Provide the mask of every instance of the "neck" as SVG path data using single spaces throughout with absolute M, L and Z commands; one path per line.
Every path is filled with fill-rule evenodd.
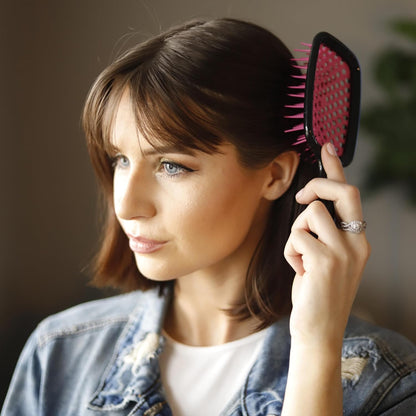
M 215 279 L 210 276 L 187 276 L 178 279 L 175 283 L 173 299 L 165 323 L 165 329 L 170 336 L 177 341 L 188 345 L 201 346 L 218 345 L 244 337 L 254 332 L 258 321 L 252 318 L 242 321 L 232 317 L 227 311 L 233 306 L 242 302 L 244 290 L 244 279 L 239 278 Z

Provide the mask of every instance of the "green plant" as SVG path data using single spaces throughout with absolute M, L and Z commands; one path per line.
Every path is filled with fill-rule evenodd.
M 393 31 L 410 41 L 410 48 L 388 47 L 377 56 L 374 67 L 374 79 L 382 90 L 383 101 L 368 107 L 361 114 L 361 125 L 369 134 L 370 139 L 374 142 L 375 150 L 374 157 L 368 168 L 364 182 L 364 191 L 368 193 L 374 192 L 385 186 L 398 185 L 405 189 L 411 203 L 416 206 L 416 22 L 400 20 L 390 24 Z

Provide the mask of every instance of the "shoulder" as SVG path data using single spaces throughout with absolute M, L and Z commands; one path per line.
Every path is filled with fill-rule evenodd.
M 152 299 L 158 295 L 154 289 L 147 292 L 136 291 L 103 299 L 96 300 L 77 305 L 68 309 L 48 317 L 41 322 L 34 333 L 38 346 L 43 346 L 52 340 L 73 335 L 104 330 L 111 327 L 124 326 L 133 315 L 139 314 Z
M 132 292 L 127 294 L 81 304 L 51 316 L 42 321 L 30 337 L 21 354 L 14 373 L 5 404 L 5 415 L 31 414 L 38 408 L 38 414 L 84 414 L 94 394 L 107 377 L 106 369 L 115 372 L 135 343 L 139 343 L 149 332 L 158 333 L 167 303 L 167 292 L 159 293 L 159 289 L 143 292 Z M 50 392 L 60 392 L 52 396 Z M 23 402 L 20 397 L 26 397 Z M 43 408 L 46 402 L 48 407 Z
M 416 347 L 410 340 L 395 332 L 372 324 L 351 316 L 345 334 L 342 356 L 342 373 L 344 389 L 344 404 L 348 408 L 357 412 L 359 407 L 363 414 L 385 414 L 389 414 L 390 409 L 398 414 L 407 414 L 400 411 L 399 407 L 408 406 L 411 401 L 413 407 L 416 397 Z
M 416 370 L 416 345 L 407 338 L 396 332 L 373 324 L 355 317 L 351 317 L 347 326 L 344 339 L 343 352 L 344 359 L 351 357 L 357 357 L 368 358 L 375 367 L 378 361 L 384 360 L 392 370 L 401 375 L 405 375 Z
M 383 348 L 383 347 L 394 353 L 401 355 L 406 355 L 408 354 L 415 359 L 416 347 L 409 339 L 394 331 L 376 325 L 353 316 L 349 320 L 345 334 L 345 340 L 349 342 L 363 338 L 367 338 L 373 340 L 378 345 Z

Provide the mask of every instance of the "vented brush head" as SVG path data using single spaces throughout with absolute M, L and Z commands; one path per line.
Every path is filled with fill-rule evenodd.
M 299 136 L 294 145 L 306 142 L 308 147 L 312 152 L 315 160 L 320 161 L 320 150 L 325 143 L 332 142 L 343 165 L 347 166 L 352 160 L 355 150 L 360 107 L 360 69 L 357 59 L 349 49 L 337 39 L 328 33 L 322 32 L 316 35 L 312 44 L 302 44 L 305 48 L 296 51 L 308 54 L 304 57 L 295 59 L 294 69 L 300 70 L 300 74 L 292 76 L 299 82 L 289 87 L 289 95 L 300 102 L 285 106 L 294 113 L 286 115 L 287 118 L 299 119 L 300 123 L 286 132 L 293 132 L 299 131 Z

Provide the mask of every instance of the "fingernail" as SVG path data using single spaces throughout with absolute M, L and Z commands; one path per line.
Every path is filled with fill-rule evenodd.
M 295 196 L 296 199 L 300 198 L 302 196 L 303 192 L 303 188 L 297 192 Z
M 328 153 L 332 155 L 333 156 L 337 156 L 336 150 L 333 144 L 329 142 L 327 145 L 327 149 Z

